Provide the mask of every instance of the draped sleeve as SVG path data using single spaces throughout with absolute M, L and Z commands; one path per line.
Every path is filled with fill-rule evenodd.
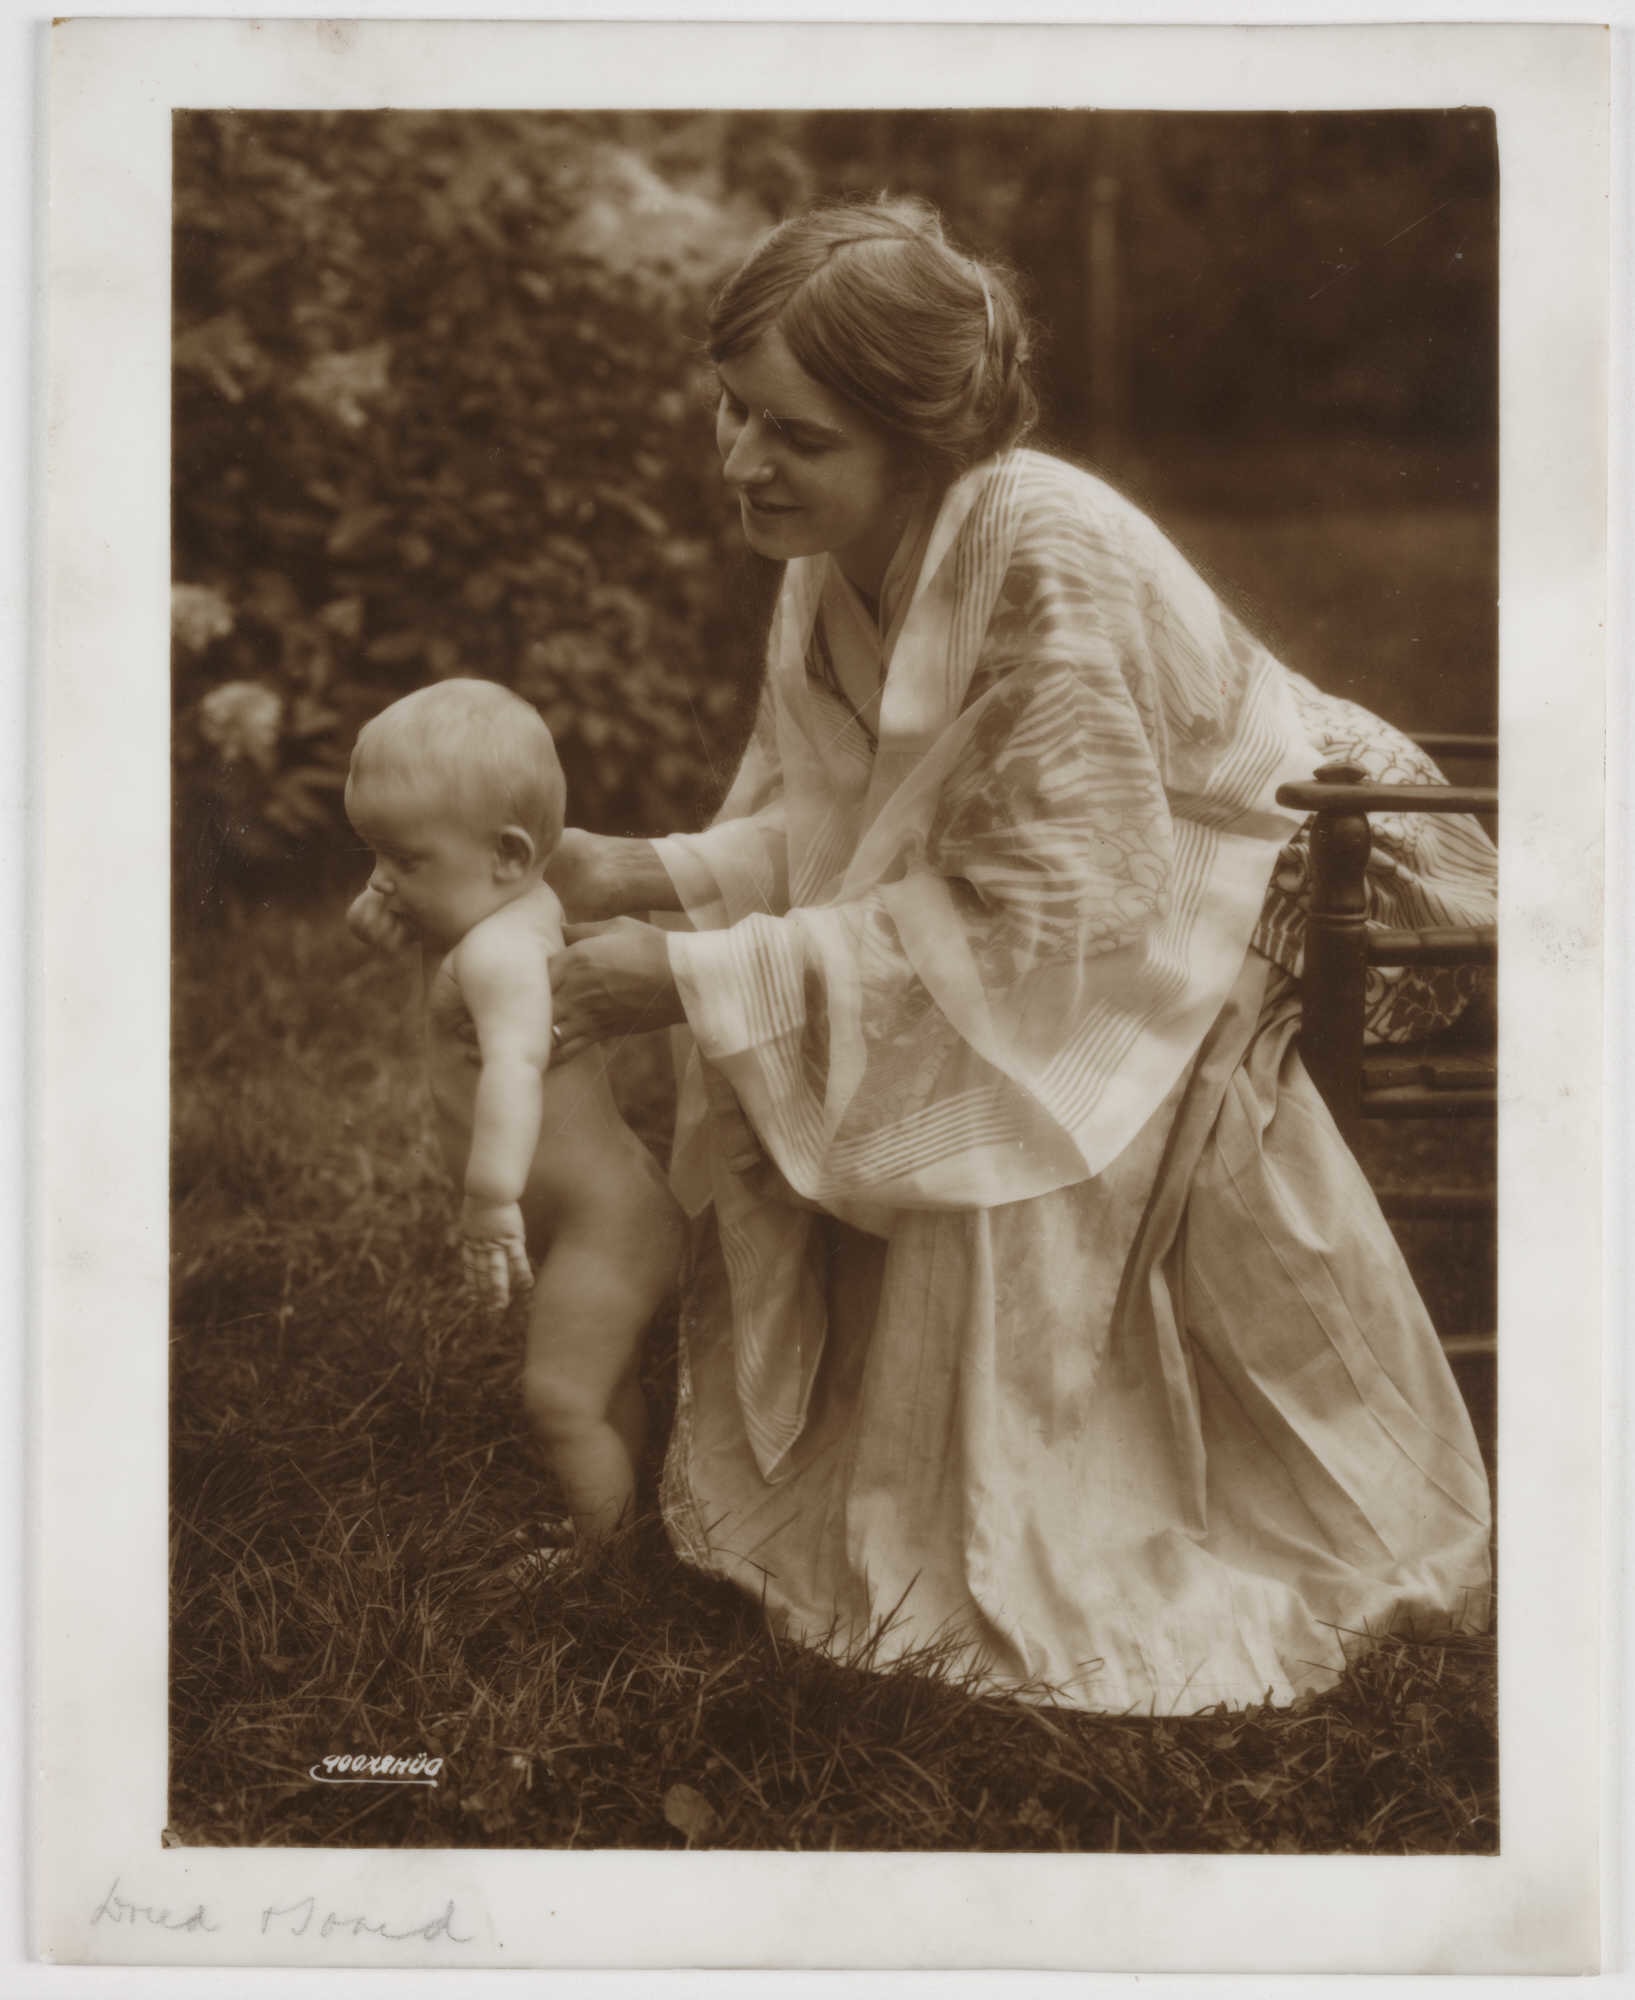
M 794 908 L 781 908 L 743 856 L 771 852 L 770 815 L 661 848 L 697 930 L 670 939 L 671 962 L 698 1050 L 730 1090 L 757 1140 L 795 1196 L 882 1231 L 896 1208 L 997 1206 L 1094 1174 L 1132 1138 L 1184 1069 L 1242 962 L 1275 856 L 1295 823 L 1271 802 L 1277 781 L 1312 768 L 1275 664 L 1224 620 L 1212 595 L 1139 515 L 1081 474 L 1070 483 L 1020 480 L 949 549 L 917 622 L 928 643 L 916 654 L 913 617 L 890 667 L 877 766 L 852 803 L 830 742 L 836 716 L 803 681 L 769 680 L 773 718 L 757 758 L 776 752 L 745 796 L 775 801 L 827 781 L 823 825 L 847 824 L 839 865 Z M 941 714 L 963 633 L 971 656 Z
M 763 689 L 749 742 L 715 823 L 701 833 L 669 835 L 653 844 L 680 897 L 681 904 L 697 928 L 713 929 L 755 912 L 778 912 L 787 908 L 787 838 L 783 776 L 778 756 L 771 687 Z

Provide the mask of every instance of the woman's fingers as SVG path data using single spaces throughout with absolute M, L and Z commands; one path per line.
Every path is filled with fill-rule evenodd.
M 574 940 L 549 960 L 557 1056 L 575 1054 L 581 1046 L 616 1036 L 647 1032 L 684 1018 L 668 959 L 667 933 L 636 920 L 624 918 L 582 932 L 575 926 Z
M 604 902 L 597 863 L 608 837 L 594 835 L 577 828 L 566 828 L 544 869 L 545 880 L 557 895 L 569 915 L 582 919 L 591 917 Z
M 578 944 L 571 941 L 566 949 L 552 956 L 547 967 L 552 985 L 553 1017 L 553 1060 L 562 1063 L 613 1028 L 604 1024 L 605 1001 L 590 944 L 583 936 Z M 568 927 L 594 936 L 599 926 Z

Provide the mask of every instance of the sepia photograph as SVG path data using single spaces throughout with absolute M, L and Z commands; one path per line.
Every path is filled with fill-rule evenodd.
M 1606 440 L 1605 53 L 1587 29 L 1278 30 L 128 21 L 53 30 L 52 242 L 38 1221 L 36 1948 L 62 1963 L 1279 1972 L 1585 1970 L 1596 1963 L 1601 1433 L 1599 1174 Z M 114 823 L 124 893 L 99 892 Z
M 1493 1471 L 1498 178 L 1494 119 L 1482 112 L 177 113 L 174 126 L 174 732 L 171 1836 L 179 1842 L 1483 1854 L 1499 1844 L 1489 1486 Z

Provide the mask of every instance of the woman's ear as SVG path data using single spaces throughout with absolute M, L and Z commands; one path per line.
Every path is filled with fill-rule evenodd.
M 538 847 L 533 837 L 521 826 L 507 825 L 495 836 L 494 847 L 495 876 L 498 881 L 507 882 L 514 881 L 534 871 Z

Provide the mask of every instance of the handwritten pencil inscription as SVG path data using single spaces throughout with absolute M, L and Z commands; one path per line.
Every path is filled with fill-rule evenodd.
M 345 1915 L 330 1909 L 323 1916 L 315 1934 L 322 1939 L 345 1932 L 355 1937 L 373 1934 L 393 1943 L 418 1938 L 431 1942 L 443 1937 L 456 1944 L 470 1943 L 474 1939 L 454 1932 L 455 1907 L 451 1897 L 440 1914 L 418 1925 L 402 1929 L 390 1928 L 385 1922 L 366 1915 Z M 285 1906 L 267 1906 L 261 1913 L 261 1934 L 277 1934 L 276 1926 L 289 1936 L 304 1936 L 311 1928 L 318 1909 L 317 1898 L 309 1895 Z
M 420 1942 L 465 1945 L 475 1941 L 475 1935 L 460 1932 L 453 1898 L 448 1898 L 440 1911 L 419 1921 L 396 1921 L 367 1912 L 325 1908 L 316 1896 L 310 1894 L 286 1903 L 265 1905 L 259 1912 L 258 1932 L 264 1937 L 378 1939 L 384 1943 Z M 89 1916 L 92 1929 L 103 1923 L 133 1929 L 151 1927 L 174 1933 L 214 1933 L 233 1926 L 230 1917 L 219 1918 L 202 1902 L 176 1909 L 123 1893 L 118 1876 Z
M 105 1922 L 137 1928 L 146 1925 L 177 1932 L 212 1932 L 221 1927 L 211 1921 L 203 1903 L 198 1904 L 187 1914 L 174 1913 L 168 1907 L 136 1902 L 120 1894 L 120 1880 L 116 1877 L 108 1892 L 92 1913 L 90 1920 L 92 1927 Z

